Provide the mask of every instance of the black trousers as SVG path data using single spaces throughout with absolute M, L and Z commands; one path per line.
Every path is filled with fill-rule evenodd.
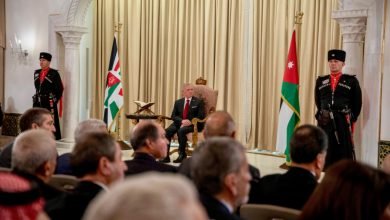
M 349 125 L 346 119 L 345 114 L 334 112 L 334 117 L 335 125 L 331 120 L 326 124 L 319 124 L 318 126 L 322 128 L 326 133 L 328 137 L 328 146 L 324 170 L 325 170 L 333 164 L 340 160 L 344 159 L 348 159 L 355 160 L 355 156 L 354 145 L 350 131 Z M 339 138 L 339 144 L 337 141 L 336 137 L 336 132 Z M 335 132 L 335 126 L 337 131 Z
M 193 132 L 194 130 L 194 129 L 193 125 L 184 127 L 177 127 L 173 122 L 169 127 L 165 129 L 166 133 L 166 138 L 168 139 L 169 143 L 167 147 L 168 154 L 169 156 L 170 143 L 173 136 L 177 133 L 178 137 L 179 147 L 179 154 L 185 154 L 185 150 L 187 142 L 187 134 Z

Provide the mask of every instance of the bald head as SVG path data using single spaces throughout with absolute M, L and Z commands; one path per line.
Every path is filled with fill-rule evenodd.
M 226 136 L 234 138 L 235 136 L 235 124 L 232 117 L 231 116 L 228 112 L 224 111 L 217 111 L 209 115 L 206 121 L 203 133 L 206 139 L 211 137 L 220 136 Z

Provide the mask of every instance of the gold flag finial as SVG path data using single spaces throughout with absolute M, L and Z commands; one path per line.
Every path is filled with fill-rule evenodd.
M 117 23 L 119 24 L 115 24 L 114 27 L 114 31 L 117 32 L 121 32 L 121 29 L 123 24 L 121 23 Z
M 303 12 L 297 12 L 295 16 L 295 24 L 302 24 L 302 18 L 304 14 Z

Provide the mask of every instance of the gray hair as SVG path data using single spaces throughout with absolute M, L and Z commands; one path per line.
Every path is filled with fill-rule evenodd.
M 141 174 L 134 177 L 130 177 L 112 187 L 109 192 L 99 195 L 89 206 L 85 213 L 84 220 L 93 220 L 97 219 L 102 220 L 124 220 L 128 219 L 139 220 L 158 220 L 162 219 L 179 220 L 186 219 L 190 220 L 196 218 L 190 213 L 194 210 L 191 205 L 198 203 L 196 191 L 191 182 L 186 178 L 182 176 L 173 174 L 164 174 L 152 172 Z
M 192 176 L 196 186 L 201 193 L 205 193 L 211 195 L 215 195 L 222 191 L 225 177 L 229 174 L 239 172 L 242 165 L 245 159 L 245 152 L 242 144 L 230 137 L 212 137 L 205 140 L 194 154 L 192 158 Z
M 41 129 L 34 129 L 32 130 L 28 130 L 18 135 L 14 143 L 12 151 L 12 159 L 11 166 L 12 168 L 32 174 L 36 174 L 38 170 L 45 162 L 54 160 L 55 161 L 57 157 L 56 143 L 52 133 L 48 131 Z
M 76 128 L 74 134 L 75 142 L 79 142 L 82 136 L 84 136 L 86 133 L 97 132 L 107 133 L 107 127 L 104 121 L 97 119 L 92 119 L 94 118 L 90 119 L 87 119 L 83 121 L 80 122 Z

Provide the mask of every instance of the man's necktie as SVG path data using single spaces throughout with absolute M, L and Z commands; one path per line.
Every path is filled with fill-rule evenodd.
M 188 111 L 189 111 L 189 107 L 190 103 L 188 102 L 191 100 L 187 99 L 186 102 L 183 113 L 182 117 L 183 119 L 187 119 Z

